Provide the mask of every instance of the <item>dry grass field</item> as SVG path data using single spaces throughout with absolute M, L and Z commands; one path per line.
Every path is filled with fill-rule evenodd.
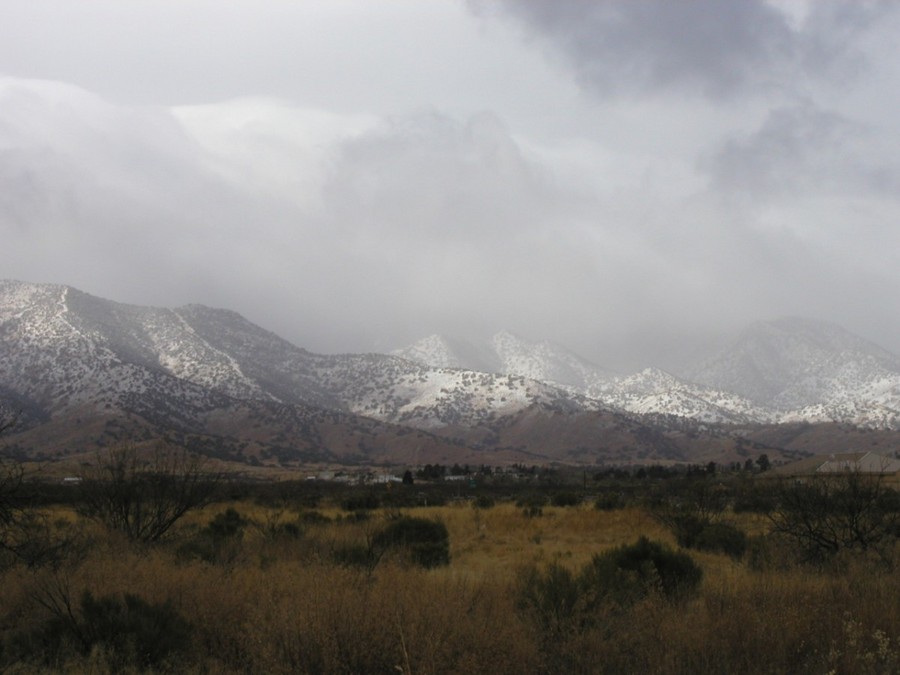
M 890 673 L 900 671 L 900 581 L 890 566 L 864 555 L 849 555 L 821 568 L 746 554 L 740 561 L 720 553 L 688 551 L 704 574 L 697 590 L 675 599 L 651 591 L 627 603 L 562 601 L 552 605 L 552 622 L 523 600 L 530 573 L 562 568 L 576 575 L 598 554 L 634 542 L 642 535 L 677 550 L 673 536 L 643 507 L 601 511 L 588 504 L 566 507 L 544 506 L 540 515 L 530 515 L 510 501 L 479 509 L 467 501 L 433 508 L 375 509 L 362 518 L 327 503 L 314 511 L 247 500 L 214 504 L 186 515 L 165 539 L 152 545 L 131 543 L 60 506 L 47 512 L 55 532 L 78 532 L 71 555 L 56 564 L 7 566 L 0 589 L 3 672 L 356 673 Z M 340 552 L 364 550 L 384 527 L 402 515 L 441 521 L 449 533 L 450 563 L 426 569 L 414 564 L 398 549 L 361 563 Z M 767 522 L 759 515 L 734 515 L 731 520 L 749 534 L 766 532 Z

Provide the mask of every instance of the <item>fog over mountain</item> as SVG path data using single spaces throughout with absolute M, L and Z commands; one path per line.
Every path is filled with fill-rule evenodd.
M 637 1 L 406 1 L 325 0 L 300 3 L 210 2 L 206 0 L 72 3 L 50 0 L 38 3 L 6 3 L 0 23 L 0 269 L 4 278 L 65 284 L 124 303 L 169 307 L 193 303 L 228 308 L 316 353 L 388 352 L 430 335 L 454 336 L 475 345 L 504 330 L 534 344 L 551 340 L 603 368 L 628 373 L 651 365 L 677 373 L 752 322 L 796 315 L 839 324 L 895 353 L 900 353 L 900 318 L 890 293 L 899 286 L 900 148 L 893 112 L 900 87 L 900 11 L 895 3 L 842 0 Z

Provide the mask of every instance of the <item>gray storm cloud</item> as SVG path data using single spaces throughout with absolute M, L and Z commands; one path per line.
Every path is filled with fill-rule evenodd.
M 509 0 L 498 3 L 469 2 L 477 13 L 501 11 L 523 24 L 533 36 L 542 37 L 568 61 L 582 84 L 600 95 L 627 93 L 653 94 L 662 91 L 687 91 L 715 98 L 729 98 L 750 91 L 762 92 L 801 85 L 802 76 L 845 76 L 859 66 L 860 54 L 853 47 L 854 38 L 892 8 L 885 2 L 809 2 L 801 19 L 765 0 L 671 2 L 667 0 L 597 1 L 563 0 L 551 3 L 540 0 Z
M 219 14 L 216 31 L 203 35 L 198 22 L 214 4 L 187 0 L 182 3 L 99 3 L 96 17 L 61 4 L 43 15 L 30 5 L 14 8 L 20 24 L 61 42 L 58 49 L 0 39 L 0 144 L 0 276 L 65 283 L 120 301 L 170 306 L 193 301 L 228 307 L 308 348 L 320 351 L 389 350 L 436 332 L 468 338 L 507 328 L 528 338 L 557 340 L 605 366 L 669 365 L 698 338 L 737 328 L 752 320 L 792 313 L 833 320 L 899 352 L 900 318 L 888 300 L 900 281 L 896 263 L 900 142 L 891 113 L 900 77 L 895 40 L 898 14 L 889 2 L 636 2 L 394 3 L 321 3 L 260 9 L 245 1 Z M 160 50 L 127 39 L 141 22 Z M 118 35 L 101 18 L 121 20 Z

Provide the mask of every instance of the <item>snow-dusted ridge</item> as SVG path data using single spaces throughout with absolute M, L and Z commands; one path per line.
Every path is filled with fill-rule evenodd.
M 802 320 L 781 320 L 753 326 L 734 344 L 682 376 L 651 368 L 629 375 L 617 375 L 551 342 L 531 342 L 504 331 L 480 344 L 433 336 L 393 354 L 318 355 L 300 348 L 255 325 L 234 312 L 194 305 L 171 309 L 140 307 L 108 301 L 62 286 L 0 281 L 0 379 L 5 389 L 51 414 L 88 405 L 99 411 L 109 408 L 188 422 L 237 401 L 333 410 L 420 429 L 487 427 L 508 416 L 533 408 L 570 412 L 617 410 L 639 415 L 674 416 L 706 424 L 739 424 L 802 421 L 837 421 L 882 428 L 900 429 L 900 359 L 834 326 Z
M 876 428 L 900 429 L 900 358 L 831 324 L 804 319 L 788 318 L 753 325 L 733 344 L 679 376 L 652 367 L 630 375 L 616 375 L 548 342 L 532 343 L 503 331 L 475 349 L 492 355 L 493 371 L 547 381 L 603 406 L 638 414 L 669 415 L 709 423 L 734 424 L 796 422 L 840 422 Z M 452 344 L 451 340 L 435 336 L 397 353 L 414 356 L 426 364 L 430 353 L 447 361 L 448 356 L 427 346 Z
M 165 399 L 168 388 L 187 414 L 200 415 L 227 400 L 264 401 L 287 405 L 308 405 L 358 414 L 388 422 L 423 428 L 479 425 L 532 406 L 563 409 L 591 410 L 594 404 L 559 387 L 522 377 L 426 366 L 403 358 L 381 354 L 319 355 L 305 351 L 256 326 L 233 312 L 192 305 L 172 310 L 118 304 L 60 286 L 44 286 L 0 281 L 2 345 L 0 376 L 20 395 L 58 412 L 84 403 L 133 409 L 138 401 Z

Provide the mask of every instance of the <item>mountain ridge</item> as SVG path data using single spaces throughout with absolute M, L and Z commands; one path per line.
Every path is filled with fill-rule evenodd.
M 787 343 L 786 360 L 812 355 L 805 372 L 822 374 L 818 389 L 807 381 L 802 408 L 768 408 L 741 395 L 653 368 L 626 376 L 612 373 L 551 342 L 532 343 L 508 332 L 497 333 L 486 346 L 432 336 L 416 349 L 393 354 L 314 354 L 252 323 L 234 311 L 191 304 L 171 309 L 115 303 L 62 285 L 0 281 L 0 411 L 23 410 L 23 428 L 9 439 L 22 452 L 29 443 L 85 446 L 167 434 L 204 450 L 255 461 L 379 461 L 391 457 L 497 456 L 555 461 L 608 461 L 610 457 L 690 461 L 690 440 L 700 433 L 713 434 L 707 444 L 728 455 L 739 447 L 727 427 L 810 421 L 860 424 L 895 430 L 900 419 L 900 369 L 893 371 L 896 357 L 845 332 L 817 333 L 809 323 L 786 339 L 784 324 L 745 337 L 739 346 L 750 355 L 778 345 Z M 463 369 L 465 352 L 498 372 Z M 708 365 L 700 374 L 713 384 L 725 374 Z M 714 365 L 734 362 L 725 351 L 708 361 Z M 426 363 L 427 357 L 442 360 L 438 367 Z

